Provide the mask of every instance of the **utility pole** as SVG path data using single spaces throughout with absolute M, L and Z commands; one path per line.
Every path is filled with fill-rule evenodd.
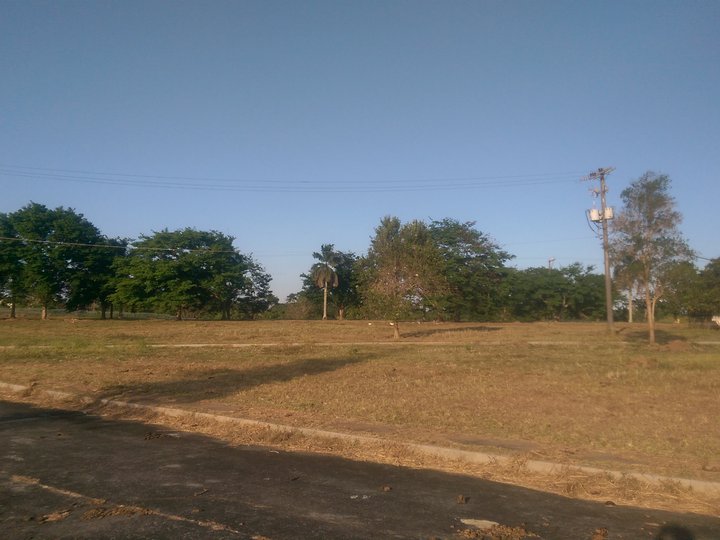
M 599 179 L 600 185 L 600 189 L 592 189 L 595 196 L 599 195 L 601 207 L 599 212 L 595 209 L 588 211 L 589 220 L 594 224 L 599 223 L 602 231 L 602 237 L 604 257 L 605 287 L 607 324 L 609 333 L 613 333 L 612 286 L 610 271 L 608 221 L 613 219 L 613 208 L 607 206 L 606 201 L 607 186 L 604 178 L 616 169 L 612 167 L 600 168 L 582 179 L 590 181 Z

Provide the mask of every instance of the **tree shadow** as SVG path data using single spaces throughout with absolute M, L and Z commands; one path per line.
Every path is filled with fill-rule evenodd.
M 674 524 L 663 525 L 655 540 L 695 540 L 695 535 L 690 530 L 683 526 Z
M 445 334 L 469 332 L 482 332 L 482 333 L 502 330 L 500 327 L 496 327 L 484 325 L 478 325 L 474 326 L 454 327 L 449 328 L 441 326 L 439 327 L 420 327 L 412 331 L 402 331 L 402 337 L 419 337 L 436 335 L 441 334 Z M 406 328 L 410 325 L 406 324 L 404 325 L 400 324 Z
M 22 453 L 23 459 L 4 460 L 0 508 L 6 538 L 33 538 L 140 537 L 139 531 L 163 538 L 229 538 L 231 533 L 198 527 L 197 508 L 206 524 L 242 524 L 242 538 L 260 531 L 272 538 L 448 538 L 448 523 L 488 516 L 509 529 L 520 522 L 525 532 L 539 531 L 543 538 L 588 538 L 598 526 L 612 531 L 612 538 L 652 538 L 656 540 L 687 540 L 716 538 L 720 520 L 717 516 L 665 511 L 601 501 L 582 500 L 467 475 L 348 459 L 322 453 L 292 452 L 261 446 L 235 446 L 205 435 L 175 432 L 172 427 L 135 421 L 102 418 L 95 415 L 0 401 L 0 440 L 22 439 L 15 452 Z M 112 524 L 100 529 L 88 510 L 154 508 L 154 514 L 118 514 Z M 477 531 L 469 525 L 452 532 L 452 538 Z M 63 508 L 68 518 L 41 520 Z M 151 520 L 159 516 L 178 515 L 180 519 Z M 68 489 L 97 498 L 78 497 Z
M 687 340 L 686 336 L 679 335 L 660 329 L 656 329 L 655 334 L 656 343 L 660 345 L 666 345 L 675 342 L 686 342 Z M 635 343 L 638 342 L 648 342 L 649 338 L 649 331 L 645 329 L 641 330 L 638 330 L 625 333 L 624 337 L 626 341 Z
M 155 381 L 139 382 L 127 385 L 114 385 L 105 388 L 99 399 L 115 399 L 126 401 L 185 403 L 227 396 L 266 384 L 289 381 L 298 378 L 317 375 L 369 360 L 372 355 L 352 353 L 335 359 L 308 357 L 289 362 L 285 362 L 243 369 L 211 369 L 186 373 L 188 377 L 165 381 Z

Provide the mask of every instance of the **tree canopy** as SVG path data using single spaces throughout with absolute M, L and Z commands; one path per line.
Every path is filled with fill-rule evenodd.
M 602 275 L 594 274 L 592 266 L 584 267 L 577 262 L 566 267 L 555 269 L 537 267 L 520 270 L 513 269 L 508 272 L 508 276 L 503 288 L 506 294 L 505 304 L 510 319 L 523 321 L 542 320 L 598 320 L 604 316 L 604 279 Z
M 670 281 L 662 307 L 664 311 L 668 310 L 676 317 L 686 315 L 694 320 L 709 320 L 714 316 L 720 314 L 720 258 L 716 258 L 709 261 L 704 268 L 699 269 L 692 263 L 685 261 L 675 264 L 669 273 Z
M 615 261 L 622 261 L 625 267 L 634 274 L 643 291 L 649 331 L 649 341 L 655 343 L 655 309 L 659 300 L 664 296 L 671 281 L 671 271 L 675 263 L 691 259 L 692 252 L 678 229 L 683 218 L 676 208 L 675 200 L 670 194 L 670 178 L 666 175 L 661 175 L 647 171 L 643 176 L 631 183 L 621 194 L 623 205 L 622 210 L 613 222 L 612 256 Z
M 444 316 L 457 321 L 464 320 L 488 320 L 498 317 L 501 308 L 500 285 L 506 273 L 504 264 L 513 257 L 501 248 L 485 234 L 475 228 L 476 222 L 461 223 L 455 220 L 447 218 L 440 221 L 432 221 L 429 225 L 430 235 L 438 250 L 442 261 L 443 273 L 448 283 L 448 290 L 443 306 Z
M 113 301 L 133 310 L 146 310 L 162 313 L 172 313 L 180 320 L 186 313 L 217 312 L 224 319 L 229 319 L 234 311 L 250 318 L 262 307 L 268 307 L 275 302 L 268 288 L 270 279 L 251 257 L 241 254 L 232 246 L 233 238 L 216 231 L 200 231 L 187 228 L 175 231 L 162 230 L 133 243 L 127 257 L 119 260 L 116 265 L 116 291 L 110 296 Z
M 13 304 L 22 300 L 31 305 L 36 304 L 42 306 L 43 318 L 47 317 L 47 309 L 53 305 L 62 305 L 70 309 L 82 308 L 104 297 L 113 259 L 121 252 L 114 247 L 124 248 L 120 242 L 115 240 L 116 246 L 82 215 L 73 210 L 60 207 L 53 210 L 37 203 L 32 203 L 15 212 L 0 217 L 0 226 L 5 239 L 0 246 L 0 272 L 4 294 Z
M 61 307 L 70 311 L 96 306 L 104 319 L 108 307 L 112 313 L 113 302 L 130 310 L 145 310 L 157 313 L 172 313 L 179 318 L 185 313 L 207 316 L 253 318 L 278 302 L 269 289 L 270 277 L 252 257 L 242 254 L 232 246 L 233 238 L 215 231 L 199 231 L 189 228 L 177 231 L 164 230 L 141 238 L 130 245 L 129 240 L 107 237 L 80 213 L 61 207 L 52 210 L 38 203 L 31 203 L 15 212 L 0 215 L 0 299 L 11 306 L 10 316 L 14 317 L 17 304 L 42 307 L 42 317 L 46 319 L 49 307 Z
M 448 290 L 448 281 L 443 272 L 443 261 L 441 253 L 428 228 L 423 222 L 415 220 L 403 225 L 398 218 L 389 216 L 384 218 L 376 229 L 368 254 L 359 261 L 362 302 L 365 313 L 374 317 L 388 317 L 394 321 L 396 330 L 399 320 L 407 318 L 423 318 L 432 313 L 437 314 L 442 307 L 443 296 Z

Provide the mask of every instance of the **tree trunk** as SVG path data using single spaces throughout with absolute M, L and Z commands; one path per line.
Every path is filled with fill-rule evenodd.
M 10 305 L 10 317 L 11 319 L 15 319 L 16 317 L 16 305 L 14 301 L 12 301 Z
M 105 320 L 106 319 L 107 305 L 105 302 L 101 302 L 101 320 Z
M 110 312 L 109 316 L 111 320 L 112 318 L 113 320 L 114 310 L 114 304 L 112 303 L 111 302 L 109 306 Z
M 634 309 L 633 302 L 633 289 L 632 284 L 628 289 L 628 295 L 627 293 L 628 301 L 628 323 L 633 323 L 633 314 L 634 312 L 633 307 Z
M 393 335 L 394 339 L 400 339 L 400 333 L 398 321 L 395 321 L 391 323 L 393 326 Z
M 655 344 L 655 328 L 654 305 L 649 288 L 646 285 L 645 290 L 646 315 L 648 324 L 649 336 L 649 343 Z
M 344 320 L 345 314 L 345 308 L 343 307 L 339 307 L 338 310 L 338 320 Z
M 42 307 L 41 314 L 41 320 L 47 320 L 48 318 L 48 310 L 47 305 L 43 305 Z
M 327 298 L 328 290 L 327 281 L 323 289 L 324 293 L 323 294 L 323 315 L 322 319 L 327 321 Z

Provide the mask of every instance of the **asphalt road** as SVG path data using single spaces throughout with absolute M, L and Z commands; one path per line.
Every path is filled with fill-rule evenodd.
M 489 520 L 508 527 L 521 527 L 543 539 L 589 540 L 607 528 L 607 540 L 655 538 L 664 523 L 682 524 L 695 540 L 720 539 L 720 518 L 665 512 L 580 501 L 470 477 L 349 461 L 333 457 L 281 452 L 265 448 L 233 447 L 205 436 L 171 431 L 156 425 L 109 420 L 72 411 L 54 410 L 0 401 L 0 537 L 5 538 L 238 538 L 243 539 L 428 538 L 459 539 L 461 531 L 474 528 L 461 520 Z

